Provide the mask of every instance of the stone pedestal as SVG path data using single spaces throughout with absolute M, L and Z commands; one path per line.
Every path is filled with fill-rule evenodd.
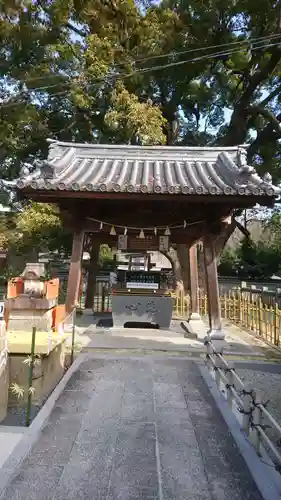
M 192 312 L 190 316 L 188 322 L 188 329 L 190 333 L 197 336 L 197 338 L 204 340 L 206 336 L 206 326 L 203 321 L 199 313 Z
M 53 311 L 56 305 L 56 299 L 36 298 L 29 295 L 22 294 L 20 296 L 6 300 L 5 305 L 9 312 L 9 323 L 8 325 L 9 331 L 30 331 L 34 327 L 40 331 L 50 331 L 53 325 Z
M 207 332 L 207 337 L 211 340 L 217 340 L 221 341 L 225 340 L 225 331 L 222 329 L 212 329 Z
M 123 327 L 127 322 L 146 323 L 151 323 L 159 325 L 159 328 L 165 329 L 169 329 L 172 317 L 173 305 L 173 300 L 171 297 L 149 296 L 140 296 L 127 294 L 129 295 L 112 295 L 112 315 L 114 327 Z

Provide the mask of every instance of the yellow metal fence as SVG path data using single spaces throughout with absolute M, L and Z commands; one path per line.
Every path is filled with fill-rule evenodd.
M 258 337 L 272 344 L 277 346 L 281 345 L 281 311 L 277 303 L 270 305 L 264 303 L 259 295 L 248 292 L 239 292 L 235 291 L 228 294 L 225 294 L 220 297 L 221 311 L 221 315 L 223 319 L 227 319 L 235 324 L 252 332 Z M 189 295 L 185 295 L 181 291 L 174 294 L 174 316 L 187 319 L 190 312 L 190 299 Z M 201 316 L 207 316 L 208 312 L 208 307 L 207 296 L 202 293 L 199 298 L 199 307 Z
M 189 315 L 190 311 L 190 296 L 183 293 L 183 291 L 179 291 L 175 293 L 171 293 L 172 298 L 173 296 L 174 302 L 174 306 L 173 308 L 174 316 L 186 319 Z

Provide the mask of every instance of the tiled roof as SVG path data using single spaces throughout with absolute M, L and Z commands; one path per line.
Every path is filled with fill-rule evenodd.
M 247 165 L 245 146 L 223 148 L 211 147 L 207 148 L 201 147 L 194 148 L 184 147 L 159 147 L 100 145 L 51 142 L 48 158 L 45 162 L 37 163 L 35 171 L 30 174 L 27 169 L 23 169 L 22 175 L 17 181 L 16 186 L 19 191 L 31 188 L 38 190 L 82 191 L 143 193 L 190 194 L 232 195 L 277 196 L 280 190 L 272 185 L 270 176 L 261 179 L 252 167 Z

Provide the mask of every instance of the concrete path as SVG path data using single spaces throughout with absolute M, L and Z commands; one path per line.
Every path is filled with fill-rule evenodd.
M 175 352 L 190 353 L 196 355 L 205 354 L 205 348 L 203 340 L 192 338 L 185 338 L 185 331 L 181 326 L 181 320 L 172 320 L 170 330 L 145 329 L 131 328 L 98 327 L 97 324 L 102 319 L 105 325 L 111 321 L 110 315 L 106 315 L 98 317 L 94 317 L 91 311 L 86 310 L 83 316 L 77 318 L 76 337 L 78 342 L 85 348 L 104 350 L 121 350 L 126 349 L 136 351 L 156 351 Z M 260 342 L 260 346 L 254 340 L 254 338 L 237 329 L 233 333 L 230 327 L 226 326 L 226 338 L 221 347 L 224 347 L 225 353 L 229 352 L 239 355 L 265 357 L 260 347 L 261 346 L 269 348 Z M 206 333 L 209 328 L 206 324 Z
M 21 439 L 25 432 L 25 428 L 21 427 L 13 426 L 6 426 L 1 423 L 0 428 L 0 469 L 4 463 L 17 445 Z
M 263 500 L 201 376 L 196 361 L 149 356 L 139 357 L 126 356 L 117 358 L 105 355 L 96 358 L 90 353 L 66 385 L 37 441 L 16 472 L 11 482 L 1 496 L 1 500 L 196 500 Z

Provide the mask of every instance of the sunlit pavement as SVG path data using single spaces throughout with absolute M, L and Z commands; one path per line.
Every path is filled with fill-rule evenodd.
M 177 358 L 149 356 L 145 357 L 126 355 L 121 357 L 103 354 L 98 358 L 90 351 L 64 389 L 37 441 L 16 472 L 10 484 L 2 494 L 1 500 L 134 500 L 139 499 L 158 500 L 262 500 L 254 482 L 244 461 L 233 441 L 232 437 L 201 376 L 197 362 Z

